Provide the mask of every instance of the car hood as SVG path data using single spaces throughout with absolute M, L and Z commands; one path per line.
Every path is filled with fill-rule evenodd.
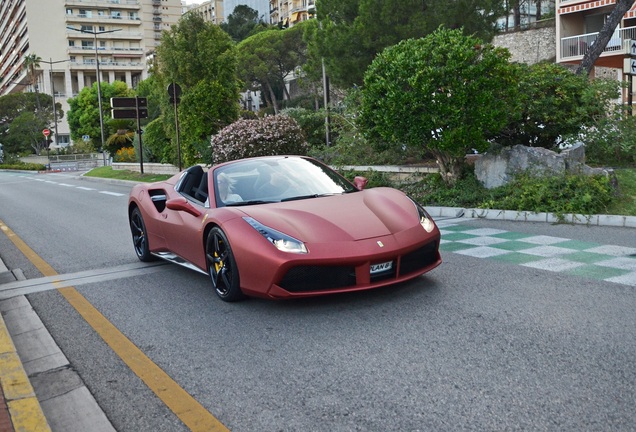
M 239 207 L 240 211 L 269 227 L 275 229 L 305 242 L 348 241 L 361 240 L 393 234 L 417 225 L 419 220 L 415 206 L 401 191 L 388 188 L 375 188 L 360 192 L 279 203 Z

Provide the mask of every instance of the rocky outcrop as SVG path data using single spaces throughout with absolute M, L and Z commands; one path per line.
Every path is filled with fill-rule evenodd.
M 475 176 L 484 186 L 489 189 L 501 186 L 510 182 L 516 173 L 527 173 L 538 176 L 549 175 L 561 175 L 565 173 L 592 175 L 600 174 L 609 178 L 612 186 L 617 189 L 618 183 L 613 169 L 593 168 L 585 165 L 585 147 L 583 143 L 578 143 L 573 146 L 558 153 L 544 148 L 530 147 L 520 145 L 504 148 L 498 153 L 486 154 L 475 161 Z

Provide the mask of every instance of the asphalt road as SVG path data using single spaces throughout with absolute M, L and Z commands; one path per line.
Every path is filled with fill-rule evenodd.
M 419 431 L 440 430 L 634 430 L 636 397 L 636 287 L 447 252 L 442 252 L 443 264 L 427 275 L 401 285 L 366 292 L 295 301 L 250 300 L 230 305 L 217 299 L 206 276 L 170 264 L 152 273 L 75 286 L 90 302 L 149 357 L 231 431 Z M 128 186 L 77 180 L 65 175 L 37 175 L 40 181 L 0 171 L 0 219 L 60 274 L 113 268 L 137 262 L 131 242 L 126 213 Z M 28 295 L 33 307 L 118 431 L 187 431 L 175 414 L 136 376 L 56 290 Z M 462 224 L 636 248 L 636 232 L 632 229 L 464 220 Z M 0 255 L 9 269 L 21 268 L 29 280 L 42 276 L 6 237 L 0 234 Z

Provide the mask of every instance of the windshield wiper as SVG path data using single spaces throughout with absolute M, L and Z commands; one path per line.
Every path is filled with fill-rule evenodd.
M 243 201 L 230 203 L 226 204 L 226 208 L 228 206 L 241 206 L 257 204 L 275 203 L 280 201 L 264 200 L 249 200 L 247 201 Z
M 324 194 L 315 194 L 299 196 L 286 198 L 281 200 L 281 202 L 283 202 L 297 200 L 307 199 L 320 197 L 329 196 L 340 194 L 341 193 L 326 193 Z

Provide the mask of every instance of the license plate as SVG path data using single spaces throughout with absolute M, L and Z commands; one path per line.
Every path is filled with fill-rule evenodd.
M 372 264 L 370 267 L 370 274 L 374 274 L 386 271 L 391 269 L 393 263 L 394 262 L 390 261 L 388 262 L 376 264 Z

